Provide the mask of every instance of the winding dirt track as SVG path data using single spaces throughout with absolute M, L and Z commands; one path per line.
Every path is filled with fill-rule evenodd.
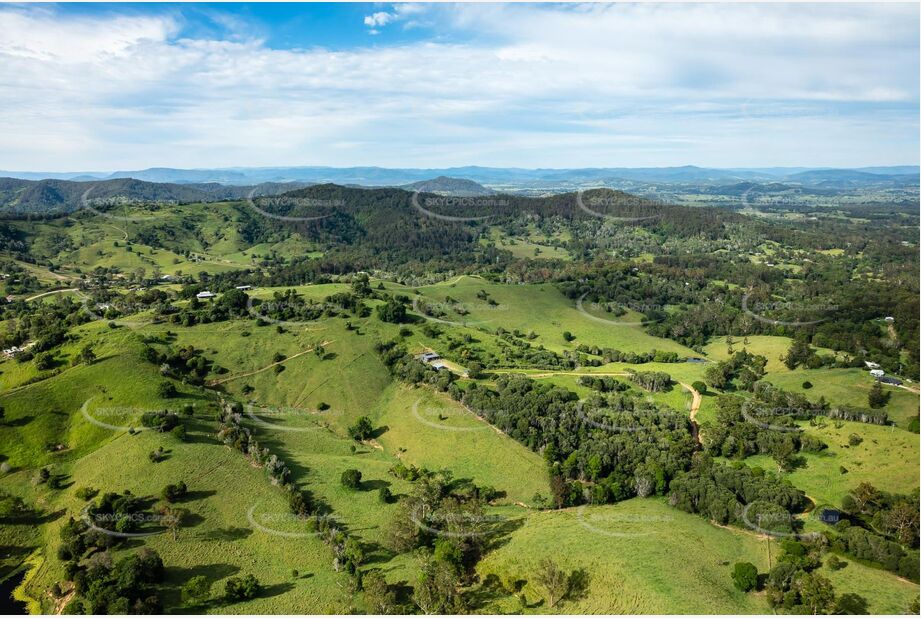
M 25 297 L 25 301 L 30 301 L 46 296 L 60 293 L 69 292 L 77 292 L 80 290 L 77 288 L 69 288 L 67 289 L 62 289 L 54 290 L 46 292 L 26 298 Z
M 235 375 L 219 380 L 213 380 L 208 383 L 209 386 L 216 386 L 234 380 L 254 375 L 270 369 L 275 366 L 283 364 L 288 361 L 303 355 L 314 351 L 315 347 L 310 347 L 298 353 L 276 362 L 271 363 L 257 370 Z M 324 347 L 334 342 L 332 341 L 323 341 L 320 345 Z

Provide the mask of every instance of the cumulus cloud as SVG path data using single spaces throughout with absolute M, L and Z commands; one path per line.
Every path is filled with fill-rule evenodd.
M 394 19 L 395 15 L 387 12 L 377 12 L 364 17 L 364 24 L 372 28 L 384 27 Z
M 0 104 L 0 169 L 106 169 L 160 165 L 188 167 L 297 164 L 415 166 L 469 164 L 531 166 L 578 166 L 695 164 L 732 166 L 889 164 L 918 160 L 918 8 L 910 5 L 605 5 L 565 6 L 400 4 L 363 18 L 372 31 L 396 23 L 438 26 L 415 42 L 375 47 L 280 49 L 254 38 L 181 35 L 176 15 L 105 14 L 79 18 L 36 7 L 0 9 Z

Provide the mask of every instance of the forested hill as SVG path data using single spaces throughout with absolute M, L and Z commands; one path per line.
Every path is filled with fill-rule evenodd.
M 572 193 L 536 198 L 505 195 L 450 197 L 391 188 L 361 189 L 323 184 L 255 201 L 258 212 L 269 215 L 252 224 L 270 230 L 295 229 L 305 238 L 325 245 L 344 249 L 370 267 L 385 267 L 394 263 L 442 261 L 457 265 L 470 262 L 495 263 L 495 250 L 479 242 L 484 229 L 496 225 L 508 230 L 526 229 L 528 225 L 552 225 L 569 231 L 573 238 L 587 239 L 605 234 L 604 229 L 643 227 L 651 233 L 680 239 L 690 237 L 716 238 L 726 235 L 726 224 L 745 219 L 741 216 L 724 210 L 664 205 L 613 190 L 593 190 L 580 195 Z
M 529 197 L 501 194 L 485 196 L 453 197 L 386 188 L 378 189 L 349 188 L 325 183 L 286 193 L 278 199 L 267 199 L 274 214 L 299 217 L 349 217 L 368 231 L 371 226 L 408 226 L 420 228 L 439 222 L 453 224 L 504 224 L 516 219 L 544 219 L 556 217 L 565 222 L 605 221 L 619 225 L 636 225 L 664 230 L 681 237 L 701 235 L 711 236 L 723 233 L 725 224 L 745 220 L 742 216 L 715 208 L 688 207 L 669 205 L 610 189 L 602 189 L 540 197 Z
M 0 213 L 9 216 L 54 216 L 71 213 L 83 206 L 81 201 L 85 193 L 93 202 L 108 201 L 159 202 L 163 204 L 205 202 L 242 199 L 255 189 L 258 195 L 271 195 L 304 187 L 307 183 L 264 183 L 253 186 L 231 186 L 214 183 L 188 184 L 156 183 L 127 178 L 96 181 L 77 181 L 50 179 L 34 181 L 11 178 L 0 178 Z

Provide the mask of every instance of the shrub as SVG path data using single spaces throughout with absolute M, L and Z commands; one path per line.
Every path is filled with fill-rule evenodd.
M 355 440 L 360 441 L 369 438 L 373 433 L 373 425 L 369 417 L 363 416 L 357 420 L 355 424 L 349 427 L 349 435 Z
M 835 571 L 843 569 L 847 566 L 847 562 L 843 561 L 836 555 L 832 554 L 827 561 L 827 565 L 831 570 Z
M 91 487 L 82 487 L 76 490 L 75 494 L 77 498 L 86 501 L 90 500 L 98 494 L 99 490 L 95 488 Z
M 251 573 L 242 578 L 236 577 L 231 577 L 225 584 L 225 595 L 228 600 L 233 601 L 248 600 L 256 597 L 261 589 L 261 586 L 256 578 Z
M 342 485 L 351 489 L 356 489 L 360 487 L 362 473 L 356 469 L 348 469 L 341 474 L 341 481 Z
M 211 584 L 204 575 L 198 575 L 190 578 L 181 588 L 181 596 L 183 604 L 187 606 L 192 607 L 203 604 L 207 600 L 210 595 Z
M 732 578 L 735 586 L 740 590 L 747 592 L 755 588 L 757 584 L 758 574 L 757 569 L 753 564 L 746 562 L 735 563 L 732 574 Z
M 178 392 L 175 386 L 172 382 L 167 381 L 163 381 L 158 385 L 157 390 L 157 395 L 161 398 L 167 399 L 172 398 L 176 396 Z
M 186 496 L 188 492 L 186 484 L 182 481 L 180 481 L 176 484 L 170 484 L 164 487 L 161 493 L 161 497 L 167 502 L 171 503 L 179 500 Z

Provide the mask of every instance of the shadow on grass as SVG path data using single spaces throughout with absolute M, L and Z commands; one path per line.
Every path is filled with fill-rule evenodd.
M 180 503 L 186 503 L 204 499 L 216 495 L 216 490 L 197 490 L 193 491 L 190 491 L 185 494 L 186 495 L 177 501 Z

